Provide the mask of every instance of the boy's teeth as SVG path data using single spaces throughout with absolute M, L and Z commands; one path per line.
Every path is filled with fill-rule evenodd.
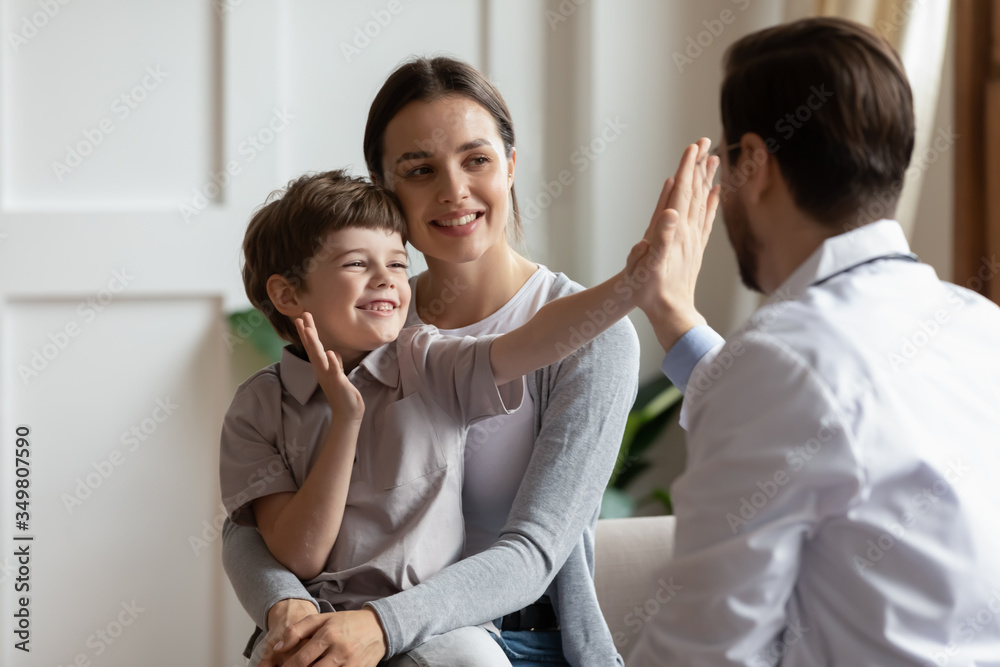
M 441 226 L 451 227 L 452 226 L 462 226 L 476 219 L 477 214 L 473 213 L 462 217 L 448 220 L 439 220 L 435 222 Z
M 390 303 L 383 302 L 379 303 L 369 304 L 364 308 L 369 310 L 388 311 L 392 310 L 395 307 Z

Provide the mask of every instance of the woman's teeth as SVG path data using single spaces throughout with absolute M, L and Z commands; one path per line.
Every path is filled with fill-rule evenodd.
M 462 226 L 471 222 L 479 216 L 476 212 L 459 218 L 444 220 L 436 220 L 435 222 L 440 226 L 449 227 L 458 226 Z

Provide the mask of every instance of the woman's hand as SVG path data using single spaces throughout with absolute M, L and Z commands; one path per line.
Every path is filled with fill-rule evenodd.
M 291 598 L 282 600 L 274 604 L 268 612 L 268 632 L 264 639 L 265 647 L 264 656 L 259 664 L 262 667 L 283 664 L 294 652 L 286 649 L 279 652 L 274 652 L 274 645 L 281 641 L 290 627 L 309 616 L 318 616 L 317 608 L 314 602 L 308 600 Z
M 305 311 L 302 316 L 295 318 L 295 325 L 312 367 L 336 418 L 351 421 L 360 421 L 364 413 L 364 404 L 361 394 L 346 376 L 340 356 L 335 351 L 325 350 L 321 342 L 311 313 Z
M 358 667 L 375 667 L 386 654 L 386 640 L 378 618 L 373 610 L 366 608 L 361 610 L 310 615 L 284 630 L 280 640 L 274 647 L 277 652 L 260 662 L 260 667 L 272 667 L 279 664 L 285 667 L 331 667 L 335 666 Z

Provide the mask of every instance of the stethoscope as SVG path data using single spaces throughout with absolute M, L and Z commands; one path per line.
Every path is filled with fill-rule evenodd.
M 843 268 L 836 272 L 814 282 L 809 286 L 818 286 L 830 280 L 835 277 L 865 265 L 879 261 L 886 260 L 901 260 L 919 263 L 920 261 L 917 255 L 910 253 L 891 253 L 870 258 L 856 264 Z

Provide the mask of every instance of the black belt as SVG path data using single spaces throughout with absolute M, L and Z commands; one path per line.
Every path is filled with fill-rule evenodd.
M 507 631 L 558 631 L 560 627 L 556 615 L 549 599 L 544 598 L 518 611 L 503 617 L 500 630 Z

